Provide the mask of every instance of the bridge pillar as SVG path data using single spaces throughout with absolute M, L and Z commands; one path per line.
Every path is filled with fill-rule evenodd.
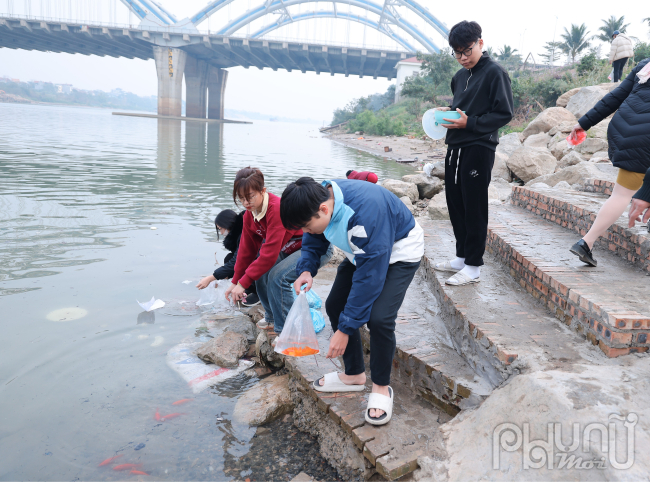
M 206 118 L 206 114 L 208 95 L 208 75 L 211 67 L 207 62 L 188 55 L 184 72 L 185 76 L 186 92 L 186 117 L 201 118 Z
M 208 106 L 208 119 L 224 119 L 224 102 L 226 85 L 228 74 L 227 70 L 218 68 L 210 65 L 208 80 L 209 101 Z
M 154 56 L 158 80 L 158 115 L 171 116 L 181 116 L 182 112 L 182 81 L 187 58 L 186 52 L 181 49 L 153 46 Z

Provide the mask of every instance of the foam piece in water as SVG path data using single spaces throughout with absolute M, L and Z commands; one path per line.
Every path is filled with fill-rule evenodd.
M 85 309 L 77 307 L 70 307 L 52 311 L 46 315 L 46 318 L 51 321 L 60 322 L 71 321 L 79 319 L 84 317 L 89 313 Z

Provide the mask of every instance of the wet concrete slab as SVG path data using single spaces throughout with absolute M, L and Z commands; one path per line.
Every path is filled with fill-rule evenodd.
M 568 251 L 579 238 L 575 233 L 555 223 L 546 221 L 516 206 L 504 205 L 491 210 L 489 246 L 508 266 L 513 276 L 525 284 L 528 290 L 557 315 L 561 320 L 587 336 L 593 342 L 605 344 L 603 351 L 610 356 L 617 356 L 624 353 L 618 350 L 636 346 L 642 351 L 647 350 L 650 333 L 650 307 L 647 302 L 647 295 L 650 279 L 642 270 L 632 265 L 609 250 L 597 249 L 593 252 L 598 262 L 598 267 L 589 267 Z
M 500 384 L 511 376 L 531 368 L 537 369 L 558 366 L 568 367 L 582 359 L 581 352 L 588 347 L 582 338 L 562 324 L 543 306 L 512 278 L 500 260 L 488 254 L 484 258 L 485 265 L 481 268 L 481 282 L 457 288 L 444 283 L 453 273 L 440 272 L 433 269 L 434 263 L 455 258 L 455 240 L 450 222 L 421 219 L 419 221 L 425 232 L 426 239 L 424 264 L 430 287 L 440 303 L 445 321 L 451 334 L 454 345 L 476 372 L 496 386 Z

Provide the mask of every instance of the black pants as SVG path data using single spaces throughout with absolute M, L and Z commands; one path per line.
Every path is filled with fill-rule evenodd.
M 622 59 L 614 60 L 612 64 L 614 73 L 614 77 L 613 82 L 617 82 L 621 79 L 623 71 L 624 68 L 628 59 L 629 58 L 620 58 Z
M 491 174 L 495 157 L 495 152 L 486 147 L 476 145 L 457 149 L 448 149 L 445 161 L 445 184 L 446 198 L 451 222 L 456 240 L 456 257 L 465 258 L 465 264 L 472 266 L 482 266 L 486 243 L 488 220 L 488 187 L 491 181 Z
M 367 324 L 370 334 L 370 364 L 371 378 L 374 383 L 384 386 L 390 384 L 391 369 L 396 346 L 395 333 L 395 322 L 398 311 L 401 306 L 408 288 L 420 264 L 420 261 L 414 263 L 398 262 L 389 266 L 386 278 L 382 292 L 374 303 L 371 312 L 370 319 Z M 348 296 L 352 287 L 352 279 L 356 268 L 347 258 L 340 265 L 337 271 L 337 275 L 325 304 L 327 314 L 330 320 L 333 331 L 337 330 L 340 315 L 346 305 Z M 365 366 L 360 332 L 356 330 L 354 334 L 350 336 L 343 358 L 346 375 L 357 375 L 365 372 Z

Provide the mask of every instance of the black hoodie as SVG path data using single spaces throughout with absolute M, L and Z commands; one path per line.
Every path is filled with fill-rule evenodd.
M 238 214 L 231 229 L 224 239 L 223 244 L 225 249 L 227 249 L 230 253 L 224 258 L 224 264 L 214 271 L 213 275 L 217 280 L 233 278 L 234 273 L 234 269 L 236 261 L 239 244 L 243 228 L 243 216 L 246 211 L 243 211 Z
M 446 136 L 446 144 L 453 149 L 466 147 L 472 145 L 479 145 L 487 147 L 494 151 L 498 143 L 498 129 L 506 125 L 513 118 L 513 99 L 509 74 L 502 67 L 491 59 L 487 53 L 483 53 L 477 64 L 471 69 L 461 68 L 453 77 L 451 83 L 451 89 L 454 96 L 451 110 L 458 108 L 465 112 L 468 117 L 466 129 L 449 129 Z

